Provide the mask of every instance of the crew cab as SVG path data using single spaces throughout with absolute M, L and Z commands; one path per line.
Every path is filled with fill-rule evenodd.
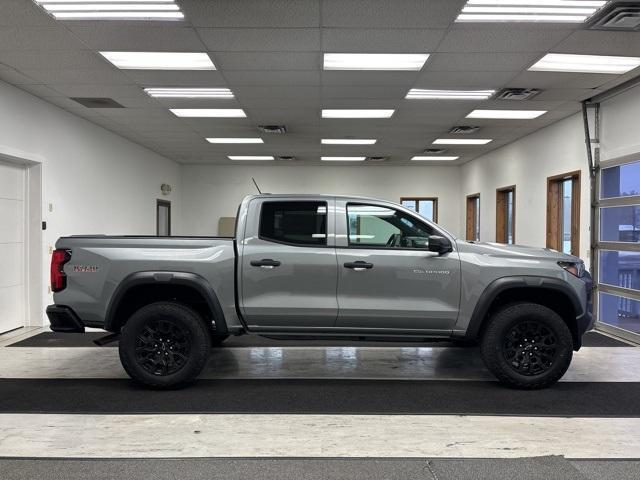
M 109 340 L 118 339 L 121 364 L 133 379 L 151 388 L 179 387 L 194 381 L 205 365 L 212 346 L 219 346 L 231 335 L 255 335 L 297 338 L 344 338 L 417 342 L 447 340 L 480 344 L 483 360 L 500 381 L 513 387 L 532 389 L 551 385 L 564 375 L 584 333 L 592 326 L 590 277 L 579 258 L 547 249 L 460 240 L 410 209 L 384 200 L 327 195 L 258 195 L 245 197 L 238 209 L 235 237 L 68 236 L 58 239 L 51 263 L 51 282 L 55 304 L 46 308 L 53 332 L 83 332 L 86 326 L 111 331 Z

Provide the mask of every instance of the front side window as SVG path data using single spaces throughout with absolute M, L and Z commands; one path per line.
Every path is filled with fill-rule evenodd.
M 282 243 L 306 246 L 327 245 L 327 204 L 323 202 L 299 201 L 291 202 L 266 202 L 262 204 L 260 219 L 259 236 L 263 239 Z
M 356 246 L 378 248 L 428 248 L 429 237 L 435 234 L 434 230 L 429 226 L 400 211 L 391 208 L 372 205 L 351 204 L 347 206 L 348 230 L 349 246 Z

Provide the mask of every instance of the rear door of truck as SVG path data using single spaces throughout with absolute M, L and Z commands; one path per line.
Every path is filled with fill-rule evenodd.
M 283 197 L 257 197 L 249 201 L 243 232 L 237 232 L 240 258 L 238 288 L 240 307 L 247 325 L 254 330 L 295 330 L 311 328 L 333 327 L 337 318 L 338 309 L 336 291 L 338 273 L 334 241 L 334 217 L 335 200 L 331 197 L 320 197 L 316 198 L 287 196 Z

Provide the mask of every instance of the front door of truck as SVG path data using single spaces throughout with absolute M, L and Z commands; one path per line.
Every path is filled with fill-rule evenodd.
M 455 324 L 458 315 L 460 290 L 460 261 L 453 242 L 454 251 L 440 255 L 428 250 L 429 237 L 443 234 L 417 216 L 385 204 L 346 203 L 337 205 L 337 221 L 337 225 L 343 225 L 347 232 L 337 235 L 336 246 L 338 266 L 338 296 L 339 312 L 337 327 L 363 329 L 406 330 L 416 330 L 447 334 Z
M 239 246 L 241 252 L 240 287 L 240 301 L 243 317 L 250 328 L 259 329 L 295 330 L 334 327 L 337 316 L 337 301 L 336 297 L 337 269 L 335 248 L 333 244 L 334 204 L 333 198 L 314 201 L 293 197 L 274 200 L 263 198 L 254 199 L 249 208 L 243 240 Z

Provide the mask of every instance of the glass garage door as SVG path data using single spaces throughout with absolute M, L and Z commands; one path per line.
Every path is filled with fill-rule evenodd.
M 640 334 L 640 154 L 636 157 L 601 162 L 598 186 L 598 211 L 596 227 L 598 232 L 597 264 L 598 295 L 597 302 L 599 327 L 611 328 L 620 334 Z

